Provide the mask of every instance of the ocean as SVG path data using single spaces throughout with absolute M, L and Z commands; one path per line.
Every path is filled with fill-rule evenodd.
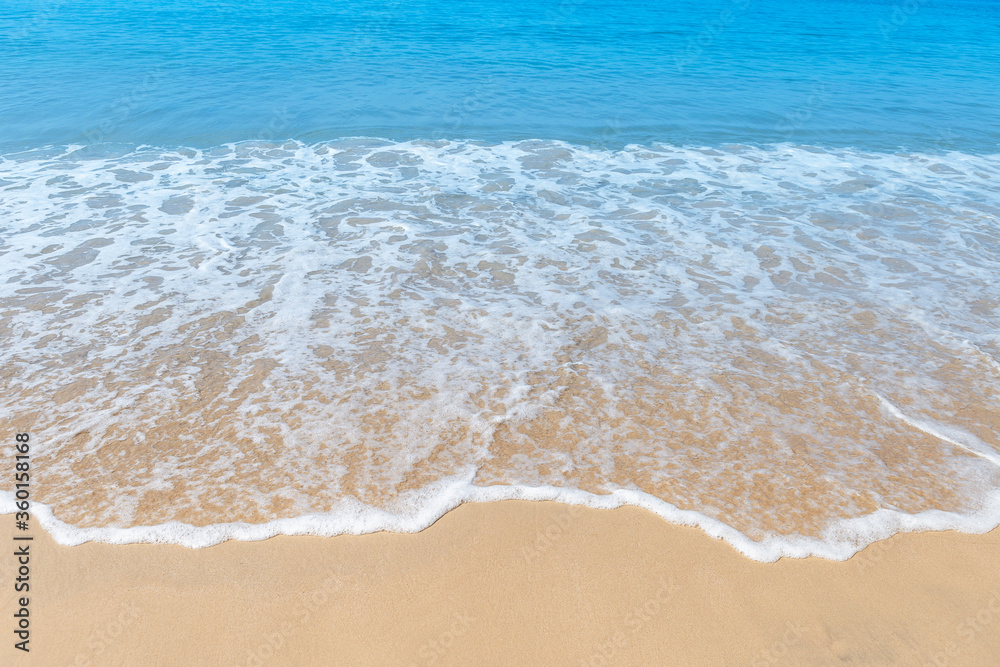
M 956 529 L 980 533 L 1000 525 L 1000 7 L 997 1 L 712 0 L 699 2 L 462 2 L 105 0 L 22 3 L 0 1 L 0 362 L 3 433 L 31 432 L 34 511 L 60 543 L 162 541 L 201 547 L 231 538 L 421 530 L 459 503 L 526 497 L 608 508 L 630 503 L 708 532 L 757 560 L 816 555 L 839 559 L 899 531 Z M 14 511 L 13 478 L 3 481 L 0 511 Z

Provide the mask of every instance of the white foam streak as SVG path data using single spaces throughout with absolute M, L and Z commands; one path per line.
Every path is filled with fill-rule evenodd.
M 891 415 L 911 426 L 927 434 L 986 460 L 1000 468 L 1000 455 L 987 444 L 974 435 L 963 430 L 927 419 L 918 419 L 907 415 L 880 394 L 875 392 L 880 402 Z

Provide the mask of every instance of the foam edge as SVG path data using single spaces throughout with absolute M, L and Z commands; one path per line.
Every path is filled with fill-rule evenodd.
M 154 543 L 175 544 L 196 549 L 215 545 L 229 540 L 259 541 L 280 535 L 306 535 L 324 537 L 348 534 L 360 535 L 378 532 L 416 533 L 426 529 L 451 510 L 465 503 L 495 502 L 505 500 L 552 501 L 571 506 L 583 506 L 595 509 L 611 509 L 627 505 L 646 509 L 672 524 L 698 528 L 711 537 L 724 541 L 746 557 L 759 562 L 774 562 L 781 558 L 817 557 L 837 561 L 845 561 L 869 545 L 900 533 L 954 531 L 970 534 L 984 534 L 1000 526 L 1000 490 L 994 490 L 979 509 L 970 514 L 931 510 L 912 514 L 884 508 L 860 517 L 837 521 L 825 530 L 821 538 L 773 535 L 761 541 L 753 540 L 735 528 L 699 512 L 681 509 L 641 491 L 620 489 L 606 495 L 593 494 L 578 490 L 544 486 L 502 486 L 476 487 L 463 480 L 448 484 L 414 515 L 405 516 L 370 507 L 354 500 L 346 501 L 338 511 L 308 514 L 256 524 L 237 522 L 197 526 L 176 521 L 150 526 L 80 528 L 59 520 L 48 505 L 32 502 L 31 513 L 59 545 L 74 546 L 88 542 L 112 544 Z M 13 493 L 0 490 L 0 514 L 12 514 L 17 511 Z

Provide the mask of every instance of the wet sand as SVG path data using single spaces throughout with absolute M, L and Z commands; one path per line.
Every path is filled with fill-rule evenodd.
M 36 528 L 31 546 L 30 655 L 13 649 L 14 592 L 6 584 L 0 614 L 8 625 L 3 664 L 66 665 L 492 665 L 523 664 L 581 665 L 740 664 L 760 665 L 879 664 L 985 665 L 1000 652 L 1000 531 L 978 536 L 948 532 L 901 535 L 874 545 L 844 563 L 810 558 L 758 564 L 696 529 L 671 525 L 641 509 L 594 510 L 544 502 L 509 501 L 460 507 L 421 533 L 333 537 L 280 537 L 257 543 L 229 542 L 197 551 L 172 545 L 58 545 Z M 0 560 L 6 582 L 15 569 L 13 556 Z M 2 520 L 6 542 L 12 544 L 13 516 Z
M 388 512 L 407 518 L 445 498 L 432 485 L 555 487 L 598 494 L 637 489 L 675 508 L 709 515 L 755 539 L 774 534 L 816 537 L 830 524 L 887 508 L 908 513 L 946 511 L 955 528 L 1000 489 L 1000 299 L 995 298 L 1000 165 L 989 155 L 897 153 L 797 146 L 692 148 L 637 144 L 621 150 L 546 140 L 507 142 L 344 139 L 316 144 L 255 142 L 201 149 L 125 149 L 101 158 L 59 148 L 4 161 L 0 211 L 5 226 L 0 273 L 0 378 L 0 431 L 32 434 L 33 498 L 76 527 L 198 525 L 328 515 L 328 535 Z

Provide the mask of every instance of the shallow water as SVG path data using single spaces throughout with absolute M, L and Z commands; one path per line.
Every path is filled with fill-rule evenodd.
M 899 530 L 986 530 L 1000 524 L 1000 289 L 1000 173 L 996 2 L 512 2 L 100 2 L 2 3 L 0 93 L 0 369 L 4 432 L 32 431 L 38 516 L 61 542 L 165 540 L 199 546 L 231 537 L 421 529 L 459 502 L 513 497 L 548 498 L 603 507 L 632 503 L 724 538 L 755 559 L 814 553 L 837 558 Z
M 609 151 L 541 141 L 500 144 L 347 140 L 322 144 L 245 144 L 202 151 L 143 150 L 97 159 L 70 152 L 16 156 L 5 161 L 0 210 L 6 220 L 2 298 L 6 411 L 39 435 L 35 466 L 45 471 L 39 497 L 64 521 L 79 527 L 250 522 L 333 512 L 333 524 L 355 530 L 388 517 L 414 527 L 440 503 L 483 487 L 566 489 L 604 495 L 621 490 L 644 493 L 644 503 L 699 512 L 759 541 L 779 536 L 821 537 L 836 522 L 882 510 L 950 512 L 937 522 L 985 521 L 1000 483 L 997 307 L 995 280 L 1000 264 L 995 228 L 1000 202 L 997 159 L 967 155 L 882 154 L 797 147 L 705 149 L 662 147 Z

